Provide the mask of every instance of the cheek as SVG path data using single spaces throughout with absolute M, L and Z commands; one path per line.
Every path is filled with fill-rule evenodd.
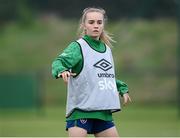
M 99 26 L 100 29 L 104 29 L 104 24 L 102 24 L 100 25 Z
M 100 31 L 103 31 L 104 30 L 104 26 L 100 26 Z
M 85 27 L 87 31 L 91 31 L 92 29 L 93 28 L 89 25 L 85 25 L 87 26 Z

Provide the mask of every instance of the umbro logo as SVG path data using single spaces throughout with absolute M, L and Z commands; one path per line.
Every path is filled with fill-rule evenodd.
M 84 124 L 87 122 L 87 119 L 80 119 L 80 121 L 83 125 Z
M 102 69 L 104 71 L 106 71 L 112 68 L 112 67 L 111 63 L 104 59 L 101 59 L 101 60 L 94 64 L 94 68 L 95 67 Z

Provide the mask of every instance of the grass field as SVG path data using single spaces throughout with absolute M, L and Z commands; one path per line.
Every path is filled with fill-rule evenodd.
M 116 113 L 114 115 L 114 120 L 119 133 L 122 136 L 137 137 L 141 136 L 146 137 L 154 136 L 152 137 L 164 137 L 168 136 L 171 137 L 180 136 L 180 116 L 178 117 L 177 106 L 167 106 L 163 105 L 155 106 L 146 105 L 142 106 L 135 105 L 131 105 L 124 107 L 122 112 Z M 46 137 L 61 136 L 67 136 L 67 132 L 65 130 L 65 120 L 64 116 L 65 112 L 64 113 L 65 107 L 50 107 L 39 110 L 1 110 L 0 115 L 0 136 L 3 137 L 7 136 L 30 137 L 34 137 L 34 136 L 38 137 L 42 136 Z M 91 136 L 93 135 L 88 135 Z

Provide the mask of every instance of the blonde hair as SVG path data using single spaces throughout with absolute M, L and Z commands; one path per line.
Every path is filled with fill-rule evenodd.
M 78 32 L 79 37 L 81 37 L 85 35 L 86 33 L 84 29 L 83 25 L 85 22 L 87 13 L 92 12 L 98 12 L 102 14 L 103 16 L 103 18 L 104 26 L 107 19 L 106 13 L 104 9 L 100 8 L 96 8 L 90 7 L 89 8 L 85 8 L 83 11 L 82 16 L 80 20 L 80 22 Z M 102 34 L 100 36 L 100 40 L 102 41 L 107 45 L 111 47 L 112 47 L 112 46 L 111 42 L 115 42 L 112 38 L 108 32 L 103 29 Z

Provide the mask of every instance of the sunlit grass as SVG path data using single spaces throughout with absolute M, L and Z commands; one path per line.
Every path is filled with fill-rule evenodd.
M 114 114 L 114 121 L 120 135 L 123 136 L 139 137 L 140 136 L 149 137 L 147 136 L 163 137 L 167 136 L 171 137 L 176 136 L 180 136 L 180 132 L 178 128 L 179 124 L 179 120 L 177 114 L 177 106 L 169 106 L 165 105 L 161 106 L 156 105 L 142 105 L 144 106 L 137 105 L 130 105 L 125 108 L 124 106 L 122 111 Z M 14 110 L 5 111 L 1 110 L 0 113 L 0 136 L 21 136 L 25 137 L 40 136 L 45 136 L 49 137 L 58 136 L 67 136 L 67 132 L 65 130 L 65 107 L 57 106 L 59 107 L 51 107 L 39 110 Z

